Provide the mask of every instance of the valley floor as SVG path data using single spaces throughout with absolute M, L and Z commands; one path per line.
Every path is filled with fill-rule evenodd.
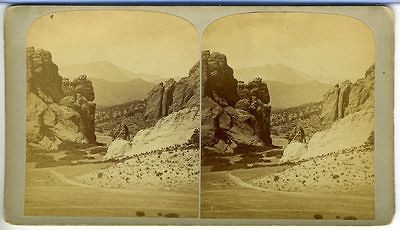
M 30 165 L 27 166 L 26 180 L 25 203 L 25 215 L 30 216 L 76 216 L 83 217 L 87 216 L 96 217 L 132 217 L 145 215 L 143 217 L 198 217 L 198 192 L 194 191 L 190 192 L 186 191 L 151 191 L 139 188 L 135 189 L 113 189 L 97 187 L 79 183 L 72 179 L 79 173 L 86 173 L 106 167 L 109 164 L 82 164 L 84 165 L 51 167 L 45 168 L 35 168 Z
M 102 162 L 107 147 L 101 147 L 86 148 L 82 147 L 73 151 L 63 151 L 52 153 L 44 153 L 38 152 L 29 154 L 26 167 L 25 188 L 25 216 L 63 216 L 86 217 L 153 217 L 194 218 L 198 217 L 199 209 L 198 183 L 171 189 L 160 189 L 140 185 L 127 188 L 110 188 L 83 183 L 77 179 L 81 176 L 97 172 L 115 165 L 115 162 Z M 111 143 L 110 137 L 97 134 L 98 141 L 102 143 Z
M 255 178 L 262 176 L 271 175 L 291 167 L 292 166 L 269 166 L 250 169 L 240 169 L 227 171 L 211 172 L 202 172 L 201 209 L 201 218 L 227 218 L 274 219 L 349 219 L 374 219 L 374 195 L 354 195 L 301 192 L 276 191 L 256 186 L 247 182 Z

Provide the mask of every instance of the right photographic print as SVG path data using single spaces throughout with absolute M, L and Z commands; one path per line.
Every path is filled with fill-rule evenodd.
M 238 14 L 221 18 L 211 23 L 203 32 L 202 43 L 201 158 L 201 219 L 313 219 L 344 220 L 375 220 L 375 166 L 374 140 L 375 118 L 375 43 L 374 36 L 369 27 L 358 19 L 341 15 L 313 13 L 269 13 Z

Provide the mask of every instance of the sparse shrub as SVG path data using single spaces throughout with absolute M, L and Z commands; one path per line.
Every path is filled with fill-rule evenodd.
M 157 216 L 163 216 L 163 214 L 162 213 L 158 213 Z
M 97 175 L 97 176 L 99 179 L 103 177 L 103 173 L 101 172 L 100 171 Z
M 145 216 L 145 215 L 144 211 L 136 211 L 136 216 L 141 217 Z
M 333 175 L 332 178 L 334 179 L 338 179 L 339 177 L 339 175 Z
M 279 176 L 275 175 L 274 178 L 274 182 L 278 181 L 279 180 Z
M 341 219 L 341 217 L 340 216 L 336 216 L 336 219 Z
M 165 217 L 170 218 L 177 218 L 180 216 L 176 213 L 167 213 L 166 215 L 165 213 Z
M 314 216 L 314 219 L 323 219 L 323 216 L 320 214 L 314 214 L 313 218 Z

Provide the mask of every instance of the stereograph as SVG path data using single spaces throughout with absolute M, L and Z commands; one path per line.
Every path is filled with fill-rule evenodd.
M 14 6 L 7 9 L 5 17 L 6 138 L 5 219 L 12 224 L 29 225 L 326 225 L 379 225 L 391 223 L 394 213 L 394 159 L 393 114 L 394 50 L 393 11 L 387 6 Z

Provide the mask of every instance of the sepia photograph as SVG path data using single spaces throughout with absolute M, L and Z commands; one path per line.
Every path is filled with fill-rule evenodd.
M 348 220 L 370 220 L 375 218 L 375 168 L 374 139 L 375 117 L 375 43 L 373 34 L 367 25 L 352 17 L 330 14 L 306 13 L 246 13 L 223 17 L 209 24 L 203 33 L 202 44 L 202 78 L 201 151 L 201 218 L 227 219 L 311 219 Z
M 50 14 L 40 17 L 32 24 L 27 38 L 26 59 L 27 76 L 26 115 L 26 138 L 27 144 L 25 186 L 25 204 L 24 211 L 26 216 L 127 217 L 190 218 L 198 217 L 199 189 L 200 72 L 198 32 L 187 20 L 169 14 L 144 11 L 97 10 L 93 11 L 69 11 Z
M 5 75 L 6 121 L 4 209 L 6 222 L 21 225 L 259 225 L 381 225 L 390 223 L 394 214 L 394 138 L 393 127 L 394 89 L 394 50 L 393 13 L 389 7 L 377 6 L 167 6 L 19 6 L 8 8 L 5 17 Z

